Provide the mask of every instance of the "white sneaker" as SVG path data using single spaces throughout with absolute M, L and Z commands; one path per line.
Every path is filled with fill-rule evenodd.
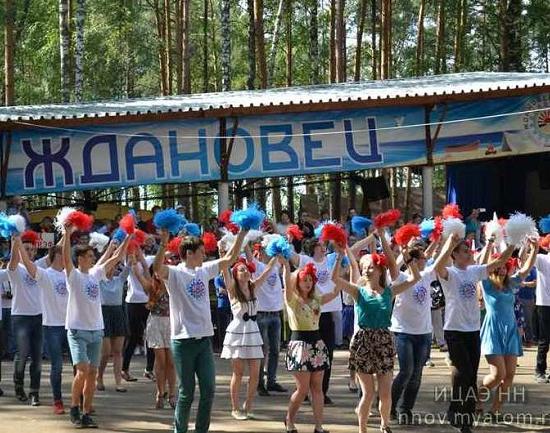
M 431 359 L 428 359 L 425 364 L 425 366 L 430 367 L 430 368 L 435 367 L 435 365 Z
M 248 418 L 246 414 L 239 410 L 233 410 L 231 413 L 231 415 L 234 419 L 239 420 L 247 420 Z

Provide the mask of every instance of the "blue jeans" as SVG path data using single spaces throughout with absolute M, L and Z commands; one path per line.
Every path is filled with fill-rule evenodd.
M 431 343 L 431 333 L 417 335 L 402 333 L 395 333 L 395 339 L 399 365 L 399 373 L 395 378 L 392 385 L 392 412 L 395 412 L 400 399 L 402 398 L 399 413 L 409 412 L 413 409 L 421 383 L 422 373 L 424 365 L 428 359 Z
M 276 383 L 276 375 L 277 371 L 280 347 L 281 329 L 281 325 L 280 312 L 257 312 L 257 322 L 262 338 L 264 355 L 267 355 L 267 387 Z M 261 379 L 261 383 L 263 383 L 264 369 L 264 360 L 262 360 L 260 369 Z
M 2 356 L 8 355 L 12 356 L 16 353 L 16 348 L 11 319 L 11 308 L 2 308 L 2 321 L 3 335 L 2 346 L 3 350 L 0 354 Z
M 62 380 L 63 354 L 63 349 L 66 342 L 66 331 L 64 326 L 44 326 L 43 329 L 45 342 L 49 355 L 51 363 L 50 382 L 52 388 L 54 401 L 62 400 L 61 384 Z
M 30 367 L 30 392 L 38 392 L 40 388 L 43 337 L 42 328 L 42 314 L 31 316 L 13 315 L 11 316 L 14 335 L 15 337 L 17 350 L 15 354 L 14 363 L 14 382 L 16 390 L 23 390 L 24 386 L 24 378 L 27 358 L 30 356 L 31 360 Z

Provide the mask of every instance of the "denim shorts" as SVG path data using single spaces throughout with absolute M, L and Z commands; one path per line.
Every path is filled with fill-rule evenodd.
M 87 363 L 98 368 L 101 354 L 102 341 L 104 334 L 104 330 L 99 330 L 93 331 L 69 329 L 67 333 L 68 342 L 71 354 L 73 365 L 76 365 L 80 363 Z

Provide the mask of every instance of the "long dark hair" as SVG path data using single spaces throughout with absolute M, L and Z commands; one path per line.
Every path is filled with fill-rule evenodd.
M 251 276 L 255 270 L 255 266 L 254 263 L 250 262 L 243 258 L 239 258 L 232 268 L 232 275 L 233 279 L 234 291 L 236 297 L 239 302 L 244 303 L 248 302 L 250 300 L 255 300 L 255 287 L 254 283 L 250 280 L 248 282 L 248 287 L 250 295 L 250 299 L 247 299 L 240 286 L 237 280 L 236 275 L 238 266 L 242 265 L 246 266 Z

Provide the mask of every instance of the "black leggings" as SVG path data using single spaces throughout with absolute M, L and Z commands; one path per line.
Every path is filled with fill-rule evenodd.
M 329 387 L 329 385 L 331 374 L 331 368 L 333 359 L 333 355 L 335 346 L 335 333 L 333 317 L 331 312 L 325 312 L 320 314 L 319 329 L 321 338 L 327 347 L 329 356 L 329 368 L 325 370 L 323 381 L 323 393 L 326 397 Z
M 126 303 L 127 310 L 130 334 L 126 339 L 125 344 L 122 369 L 124 371 L 128 371 L 133 354 L 137 345 L 143 341 L 144 334 L 149 313 L 145 303 Z M 154 366 L 154 350 L 147 348 L 147 361 L 146 370 L 152 373 Z

